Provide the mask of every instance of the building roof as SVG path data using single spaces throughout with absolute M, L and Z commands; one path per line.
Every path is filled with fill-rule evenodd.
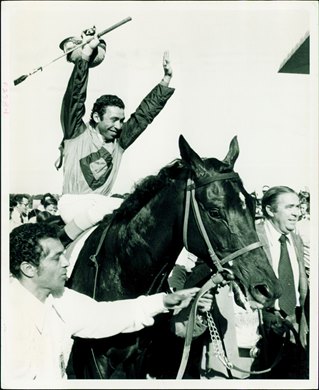
M 310 37 L 308 34 L 305 39 L 304 37 L 297 46 L 288 56 L 280 67 L 278 73 L 289 73 L 306 74 L 310 73 L 309 57 Z

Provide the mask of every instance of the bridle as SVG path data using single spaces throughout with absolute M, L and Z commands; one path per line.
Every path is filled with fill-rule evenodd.
M 183 240 L 184 246 L 188 251 L 188 244 L 187 240 L 188 230 L 188 225 L 190 210 L 190 205 L 191 205 L 199 231 L 206 244 L 209 255 L 218 272 L 224 271 L 223 265 L 236 258 L 263 245 L 260 241 L 255 242 L 235 251 L 221 260 L 216 254 L 212 246 L 200 213 L 198 203 L 196 199 L 195 192 L 197 188 L 205 186 L 215 181 L 226 180 L 232 179 L 233 180 L 240 180 L 239 175 L 233 171 L 229 173 L 218 173 L 199 180 L 195 183 L 191 178 L 188 178 L 186 188 L 185 207 L 183 229 Z
M 218 173 L 198 180 L 195 185 L 194 181 L 190 178 L 187 180 L 185 204 L 183 228 L 183 242 L 186 249 L 188 250 L 187 237 L 190 208 L 190 204 L 193 210 L 196 222 L 200 233 L 206 243 L 207 249 L 214 266 L 217 268 L 217 275 L 221 275 L 221 271 L 230 271 L 222 267 L 224 264 L 246 253 L 262 246 L 261 242 L 255 242 L 235 251 L 221 260 L 217 256 L 212 246 L 210 241 L 200 213 L 198 204 L 196 199 L 195 192 L 196 188 L 208 185 L 212 182 L 220 180 L 227 180 L 231 179 L 236 180 L 240 180 L 239 175 L 233 171 L 229 173 Z M 93 263 L 95 267 L 95 276 L 92 296 L 95 300 L 96 295 L 97 279 L 99 268 L 97 257 L 100 251 L 108 230 L 109 224 L 104 230 L 99 241 L 96 252 L 90 256 L 90 259 Z M 181 378 L 186 367 L 191 341 L 191 331 L 189 331 L 189 337 L 185 339 L 185 346 L 188 342 L 188 348 L 184 349 L 182 361 L 178 376 Z M 91 351 L 95 366 L 100 377 L 102 380 L 102 376 L 98 367 L 93 349 L 91 347 Z M 199 291 L 203 294 L 198 294 L 196 301 L 204 294 L 203 288 Z M 217 283 L 213 282 L 213 285 L 206 285 L 202 287 L 212 288 Z M 192 310 L 196 313 L 197 308 L 194 304 Z M 210 282 L 216 279 L 210 279 L 209 284 Z
M 182 379 L 187 365 L 193 334 L 193 330 L 195 325 L 198 301 L 206 292 L 221 285 L 225 281 L 222 274 L 224 272 L 232 273 L 232 271 L 223 267 L 224 264 L 248 252 L 263 246 L 260 241 L 255 242 L 235 251 L 222 259 L 219 259 L 214 250 L 210 241 L 200 213 L 198 203 L 196 199 L 195 192 L 197 188 L 205 186 L 215 181 L 224 180 L 240 180 L 239 174 L 233 172 L 227 173 L 218 173 L 211 176 L 205 177 L 195 182 L 190 178 L 188 178 L 186 188 L 185 207 L 183 229 L 183 240 L 184 246 L 188 251 L 188 245 L 187 241 L 190 206 L 191 204 L 197 226 L 200 233 L 206 244 L 208 252 L 213 264 L 217 270 L 205 284 L 201 288 L 197 294 L 192 305 L 187 325 L 183 352 L 179 368 L 176 379 Z M 240 368 L 231 363 L 225 354 L 216 348 L 216 343 L 219 338 L 219 334 L 214 322 L 212 316 L 207 313 L 209 330 L 213 345 L 215 342 L 216 355 L 228 370 L 233 369 L 241 372 L 257 374 L 269 372 L 278 362 L 280 358 L 280 353 L 270 367 L 261 371 L 247 371 Z

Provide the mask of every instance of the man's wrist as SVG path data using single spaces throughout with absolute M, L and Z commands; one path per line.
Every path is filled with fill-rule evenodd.
M 160 83 L 161 85 L 168 86 L 172 77 L 173 76 L 165 75 L 164 76 L 161 81 Z
M 89 45 L 85 45 L 83 49 L 82 50 L 82 58 L 86 60 L 87 61 L 89 61 L 91 56 L 93 52 L 93 50 Z

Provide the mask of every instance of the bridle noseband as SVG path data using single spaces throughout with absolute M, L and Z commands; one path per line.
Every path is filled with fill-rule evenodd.
M 196 199 L 195 192 L 196 188 L 202 187 L 215 181 L 231 179 L 236 180 L 240 180 L 239 175 L 233 171 L 228 173 L 218 173 L 200 180 L 195 184 L 191 178 L 188 178 L 187 183 L 186 190 L 185 207 L 183 229 L 183 239 L 184 247 L 188 250 L 187 236 L 190 207 L 191 204 L 193 210 L 196 222 L 200 233 L 206 243 L 207 249 L 214 266 L 216 267 L 218 272 L 225 270 L 222 265 L 246 253 L 262 246 L 262 242 L 258 241 L 248 245 L 240 249 L 225 257 L 224 259 L 220 260 L 213 249 L 200 213 L 198 203 Z

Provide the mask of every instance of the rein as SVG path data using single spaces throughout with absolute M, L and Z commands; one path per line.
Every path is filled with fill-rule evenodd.
M 222 275 L 218 271 L 203 285 L 197 294 L 192 305 L 187 324 L 183 352 L 179 368 L 176 379 L 182 379 L 186 368 L 189 356 L 193 335 L 197 312 L 198 301 L 205 293 L 215 287 L 217 287 L 225 281 Z M 290 331 L 286 331 L 286 338 L 282 345 L 276 358 L 269 368 L 263 370 L 251 371 L 243 369 L 237 366 L 230 361 L 224 351 L 219 348 L 219 342 L 221 341 L 218 330 L 216 326 L 213 318 L 210 312 L 206 312 L 208 327 L 213 347 L 214 354 L 228 370 L 233 370 L 249 374 L 261 374 L 270 372 L 273 367 L 278 364 L 282 354 L 285 341 L 289 341 Z M 227 271 L 232 274 L 231 270 L 226 269 L 223 271 Z M 260 317 L 260 311 L 259 314 L 259 319 Z
M 197 310 L 197 305 L 199 298 L 205 294 L 208 290 L 221 284 L 224 280 L 221 273 L 226 271 L 232 273 L 229 270 L 224 268 L 223 265 L 232 260 L 237 258 L 242 255 L 257 248 L 262 247 L 262 243 L 259 241 L 248 245 L 234 252 L 222 259 L 219 259 L 213 248 L 209 238 L 200 213 L 198 203 L 196 199 L 195 192 L 196 188 L 202 187 L 215 181 L 231 179 L 235 180 L 239 180 L 239 175 L 233 171 L 229 173 L 220 173 L 200 180 L 196 185 L 192 179 L 188 178 L 186 188 L 185 207 L 183 227 L 183 242 L 186 249 L 188 250 L 188 245 L 187 238 L 190 209 L 190 205 L 191 205 L 199 231 L 205 242 L 210 257 L 217 271 L 204 285 L 197 294 L 192 306 L 187 327 L 182 358 L 176 379 L 182 379 L 185 371 L 189 356 Z M 229 369 L 231 364 L 229 361 L 227 368 Z
M 99 267 L 99 263 L 98 263 L 97 259 L 96 259 L 100 251 L 107 233 L 109 229 L 110 225 L 110 223 L 108 223 L 101 236 L 99 242 L 97 249 L 95 253 L 96 254 L 91 255 L 89 258 L 93 263 L 95 267 L 96 273 L 95 271 L 95 276 L 94 281 L 92 298 L 95 299 L 96 293 L 97 283 L 97 279 Z
M 97 257 L 102 247 L 105 238 L 110 226 L 109 222 L 103 231 L 103 232 L 100 238 L 98 246 L 95 253 L 88 258 L 93 262 L 93 263 L 95 267 L 95 274 L 94 281 L 92 298 L 95 299 L 96 296 L 97 280 L 99 268 L 99 264 L 97 260 Z M 90 348 L 94 364 L 100 379 L 104 379 L 98 365 L 97 362 L 93 347 Z
M 186 249 L 188 250 L 187 236 L 190 207 L 191 204 L 193 210 L 196 222 L 199 230 L 205 242 L 211 259 L 218 272 L 224 271 L 222 265 L 248 252 L 263 246 L 260 241 L 248 245 L 240 249 L 225 257 L 224 259 L 220 260 L 216 254 L 209 239 L 208 235 L 200 214 L 198 203 L 196 199 L 195 192 L 196 188 L 206 185 L 214 181 L 221 180 L 232 179 L 239 180 L 239 175 L 234 172 L 230 173 L 218 174 L 201 180 L 196 187 L 193 180 L 189 178 L 187 181 L 186 191 L 185 208 L 183 230 L 183 242 Z

